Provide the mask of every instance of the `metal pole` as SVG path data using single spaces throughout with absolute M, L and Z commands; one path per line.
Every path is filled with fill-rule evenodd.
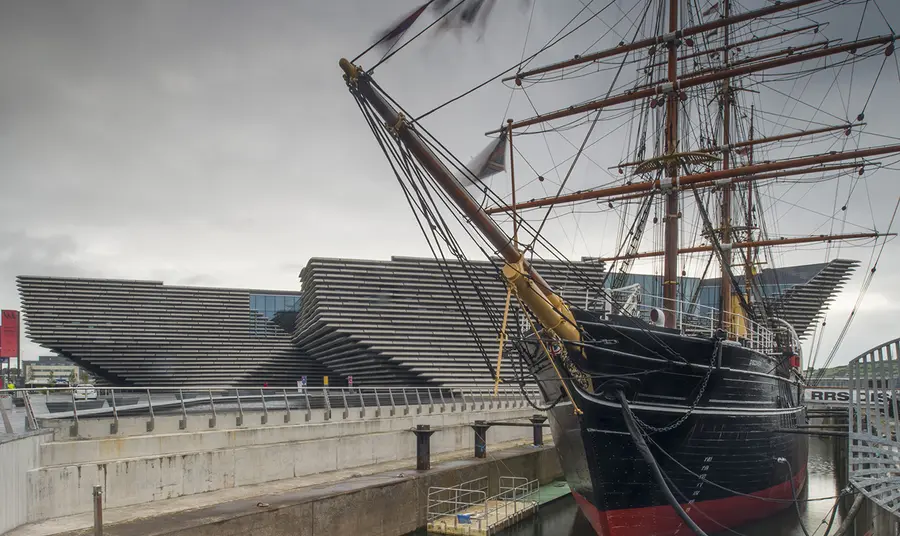
M 486 433 L 489 426 L 485 421 L 477 420 L 472 426 L 475 433 L 475 437 L 474 452 L 475 458 L 486 458 Z
M 418 425 L 414 431 L 416 437 L 417 445 L 417 470 L 427 470 L 431 468 L 430 459 L 430 437 L 435 431 L 430 429 L 430 425 Z
M 103 494 L 101 485 L 93 485 L 93 502 L 94 536 L 103 536 L 102 504 L 102 498 Z
M 536 414 L 532 416 L 530 420 L 533 425 L 533 446 L 543 446 L 543 423 L 548 419 L 545 416 Z

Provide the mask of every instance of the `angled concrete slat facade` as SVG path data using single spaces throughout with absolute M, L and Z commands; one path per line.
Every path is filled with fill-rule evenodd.
M 115 384 L 159 386 L 204 385 L 294 385 L 304 374 L 311 385 L 319 385 L 327 374 L 331 385 L 345 385 L 347 375 L 360 385 L 432 385 L 467 386 L 492 382 L 485 360 L 496 362 L 497 338 L 506 290 L 491 262 L 439 262 L 432 259 L 395 257 L 388 261 L 312 258 L 301 274 L 303 292 L 168 286 L 160 282 L 20 276 L 18 280 L 27 335 L 37 343 L 58 352 Z M 784 298 L 778 312 L 804 336 L 844 284 L 857 262 L 837 260 L 828 263 L 783 269 Z M 604 266 L 588 259 L 578 263 L 534 262 L 549 283 L 575 305 L 597 307 L 599 287 L 603 284 Z M 286 317 L 276 317 L 252 304 L 257 297 L 275 294 L 295 297 L 295 309 Z M 509 333 L 515 335 L 518 307 L 512 302 Z M 509 362 L 504 365 L 504 378 L 513 379 Z
M 802 340 L 812 335 L 815 323 L 821 319 L 828 307 L 846 283 L 859 263 L 859 261 L 843 259 L 836 259 L 827 263 L 787 268 L 795 271 L 804 269 L 810 273 L 804 276 L 805 281 L 784 289 L 779 297 L 768 298 L 765 305 L 773 314 L 782 318 L 792 325 Z
M 311 355 L 343 375 L 351 375 L 369 385 L 468 385 L 492 382 L 485 358 L 495 362 L 498 348 L 497 336 L 507 290 L 491 262 L 471 262 L 465 266 L 457 261 L 439 262 L 433 259 L 394 257 L 389 261 L 312 258 L 301 274 L 304 296 L 303 305 L 294 334 L 294 341 Z M 535 266 L 556 290 L 573 299 L 583 299 L 587 287 L 601 288 L 604 265 L 590 262 L 574 262 L 574 270 L 563 262 L 534 262 Z M 463 304 L 471 322 L 466 321 L 457 300 Z M 518 308 L 513 306 L 509 329 L 514 329 L 513 319 Z
M 69 358 L 112 383 L 121 385 L 160 386 L 205 385 L 214 386 L 259 385 L 266 381 L 272 385 L 294 385 L 305 374 L 311 385 L 319 385 L 330 370 L 292 344 L 290 333 L 250 308 L 250 294 L 300 296 L 297 292 L 170 286 L 154 281 L 115 280 L 19 276 L 17 280 L 25 321 L 25 333 L 35 342 Z

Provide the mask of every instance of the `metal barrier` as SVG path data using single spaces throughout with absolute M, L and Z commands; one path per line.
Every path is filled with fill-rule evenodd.
M 523 477 L 501 476 L 499 480 L 499 493 L 489 496 L 488 477 L 468 481 L 449 488 L 441 487 L 429 487 L 427 513 L 427 531 L 444 534 L 490 535 L 508 526 L 533 513 L 538 508 L 540 484 L 537 480 L 529 480 Z
M 871 500 L 896 516 L 900 517 L 900 444 L 896 435 L 900 429 L 900 412 L 898 406 L 899 391 L 897 387 L 900 376 L 900 338 L 871 349 L 849 363 L 850 404 L 849 428 L 849 472 L 850 482 Z
M 73 388 L 39 388 L 0 390 L 0 394 L 11 396 L 19 402 L 11 423 L 14 433 L 37 429 L 41 419 L 71 420 L 70 435 L 77 436 L 80 421 L 93 418 L 110 418 L 110 434 L 118 434 L 120 418 L 128 416 L 146 416 L 146 432 L 153 432 L 157 419 L 164 415 L 180 415 L 178 428 L 185 430 L 190 419 L 207 418 L 205 427 L 263 425 L 270 423 L 272 414 L 283 414 L 282 423 L 292 422 L 292 412 L 299 412 L 305 421 L 311 421 L 313 410 L 323 410 L 324 420 L 430 414 L 505 408 L 511 409 L 528 407 L 527 398 L 518 387 L 501 387 L 496 396 L 491 386 L 455 387 L 349 387 L 299 388 L 267 387 L 251 388 L 186 386 L 180 389 L 145 387 L 95 387 L 78 386 Z M 535 386 L 525 387 L 528 399 L 538 403 L 542 397 Z M 5 418 L 9 418 L 6 408 L 0 408 Z

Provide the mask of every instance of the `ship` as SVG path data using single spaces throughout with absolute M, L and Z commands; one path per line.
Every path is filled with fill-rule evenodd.
M 543 396 L 533 407 L 546 411 L 565 477 L 578 504 L 599 536 L 668 536 L 726 531 L 798 505 L 807 477 L 808 440 L 803 394 L 813 363 L 804 370 L 802 340 L 811 330 L 785 319 L 790 293 L 771 295 L 758 282 L 759 267 L 781 248 L 850 243 L 871 248 L 870 269 L 892 235 L 893 215 L 886 229 L 774 237 L 767 204 L 778 196 L 762 194 L 773 188 L 858 181 L 891 167 L 876 159 L 897 157 L 900 144 L 867 144 L 867 134 L 864 111 L 848 119 L 849 108 L 836 114 L 812 111 L 798 123 L 788 122 L 786 113 L 763 111 L 761 94 L 774 91 L 800 102 L 798 79 L 869 62 L 894 65 L 894 33 L 865 37 L 857 30 L 845 39 L 827 38 L 815 16 L 860 18 L 861 2 L 809 0 L 765 2 L 739 10 L 735 1 L 641 0 L 613 3 L 584 12 L 584 20 L 611 15 L 614 4 L 630 34 L 617 43 L 532 67 L 533 59 L 550 55 L 577 26 L 574 19 L 545 47 L 494 78 L 425 113 L 411 114 L 375 80 L 375 70 L 432 28 L 482 25 L 494 1 L 426 2 L 407 15 L 358 58 L 339 60 L 343 77 L 436 258 L 464 262 L 473 247 L 490 260 L 507 289 L 505 303 L 481 300 L 493 313 L 500 344 L 488 366 L 495 382 L 537 383 Z M 607 82 L 608 89 L 545 111 L 537 110 L 527 119 L 508 120 L 489 132 L 490 144 L 466 164 L 425 127 L 427 117 L 495 81 L 515 92 L 592 77 Z M 572 267 L 572 288 L 552 288 L 530 262 L 536 258 L 566 258 L 547 236 L 548 217 L 562 207 L 620 210 L 621 227 L 613 254 L 595 259 L 610 265 L 605 281 L 589 280 Z M 548 195 L 520 200 L 547 179 L 524 156 L 529 139 L 580 132 L 581 144 L 566 139 L 572 150 Z M 586 165 L 585 149 L 601 142 L 620 148 L 621 159 L 606 166 L 613 171 L 581 189 L 566 185 L 577 163 Z M 699 304 L 701 289 L 681 286 L 689 268 L 706 276 L 712 265 L 719 276 L 713 308 Z M 660 259 L 657 297 L 628 281 L 636 260 Z M 448 276 L 446 282 L 468 293 L 479 292 L 472 282 Z M 386 50 L 367 70 L 358 60 L 372 50 Z M 429 11 L 435 20 L 419 31 Z M 804 147 L 827 149 L 794 155 Z M 846 221 L 846 204 L 835 212 Z M 876 271 L 864 273 L 866 287 Z M 629 133 L 613 136 L 619 125 Z

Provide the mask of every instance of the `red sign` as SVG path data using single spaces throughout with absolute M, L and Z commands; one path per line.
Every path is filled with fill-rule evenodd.
M 19 312 L 12 310 L 2 310 L 0 313 L 0 357 L 10 358 L 11 357 L 19 358 Z

